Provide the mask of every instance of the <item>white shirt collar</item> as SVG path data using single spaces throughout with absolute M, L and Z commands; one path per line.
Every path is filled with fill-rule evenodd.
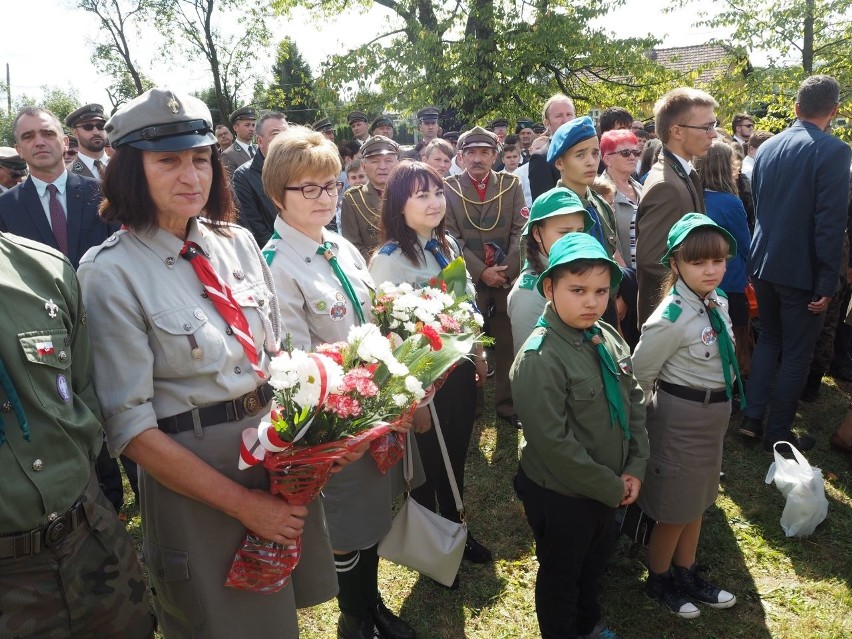
M 38 194 L 39 198 L 44 198 L 46 190 L 49 183 L 41 180 L 31 174 L 28 178 L 32 180 Z M 65 170 L 51 183 L 56 186 L 57 190 L 60 194 L 64 194 L 66 189 L 67 177 L 67 170 Z
M 107 165 L 109 157 L 104 152 L 101 157 L 97 158 L 93 158 L 78 152 L 77 158 L 84 164 L 93 175 L 98 176 L 98 171 L 94 168 L 94 163 L 97 159 L 105 166 Z
M 672 152 L 672 156 L 673 154 L 681 164 L 685 171 L 688 176 L 693 168 L 691 162 L 683 158 L 676 154 L 677 153 Z

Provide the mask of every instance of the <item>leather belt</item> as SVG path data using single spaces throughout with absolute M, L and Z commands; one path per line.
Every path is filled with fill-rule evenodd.
M 78 500 L 69 510 L 61 515 L 51 514 L 46 525 L 27 532 L 0 537 L 0 559 L 7 559 L 33 555 L 40 553 L 43 549 L 53 546 L 81 524 L 85 519 L 82 501 Z
M 727 402 L 728 400 L 727 394 L 725 389 L 717 390 L 712 390 L 708 389 L 704 390 L 679 385 L 668 382 L 659 379 L 656 386 L 673 396 L 690 401 L 698 402 L 706 405 L 714 403 Z
M 260 412 L 273 398 L 273 390 L 267 382 L 255 390 L 232 400 L 213 405 L 195 409 L 177 415 L 157 420 L 159 429 L 170 434 L 176 434 L 181 432 L 194 430 L 196 422 L 203 428 L 222 423 L 237 421 L 249 416 L 253 416 Z

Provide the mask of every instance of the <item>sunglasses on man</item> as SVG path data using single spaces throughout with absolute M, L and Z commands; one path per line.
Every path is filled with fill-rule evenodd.
M 93 123 L 83 123 L 78 125 L 74 128 L 81 128 L 86 131 L 90 132 L 96 128 L 100 131 L 103 131 L 105 127 L 105 122 L 97 122 Z

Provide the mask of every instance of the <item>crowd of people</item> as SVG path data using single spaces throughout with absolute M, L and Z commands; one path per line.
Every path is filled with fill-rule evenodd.
M 411 149 L 396 143 L 394 119 L 352 111 L 347 118 L 354 139 L 335 145 L 334 123 L 326 117 L 310 127 L 289 125 L 284 114 L 241 107 L 218 127 L 197 97 L 154 88 L 107 116 L 97 103 L 78 108 L 62 122 L 46 108 L 24 107 L 14 119 L 15 147 L 0 148 L 0 269 L 7 331 L 0 341 L 0 464 L 0 636 L 153 637 L 155 625 L 167 639 L 299 634 L 296 610 L 338 598 L 337 639 L 415 639 L 415 629 L 384 605 L 377 546 L 390 529 L 394 499 L 405 489 L 397 473 L 383 473 L 363 450 L 346 455 L 321 497 L 302 507 L 271 496 L 263 467 L 239 471 L 234 459 L 244 429 L 256 427 L 270 408 L 269 363 L 285 342 L 305 351 L 345 338 L 351 328 L 372 322 L 372 292 L 383 282 L 424 286 L 458 256 L 465 260 L 468 290 L 494 343 L 454 369 L 432 402 L 394 426 L 409 436 L 416 468 L 412 498 L 450 520 L 461 521 L 432 421 L 439 420 L 459 491 L 486 380 L 494 377 L 493 410 L 505 428 L 522 430 L 519 465 L 512 481 L 536 544 L 535 607 L 542 639 L 616 639 L 602 616 L 598 590 L 617 533 L 616 509 L 637 508 L 656 523 L 649 538 L 646 595 L 686 620 L 700 615 L 700 605 L 729 609 L 737 596 L 706 579 L 698 555 L 703 513 L 717 499 L 723 439 L 733 411 L 743 410 L 738 433 L 761 440 L 766 452 L 812 449 L 814 438 L 792 433 L 797 401 L 817 398 L 823 373 L 849 374 L 850 358 L 844 322 L 849 290 L 850 147 L 829 133 L 839 102 L 839 85 L 828 76 L 812 76 L 798 88 L 795 122 L 775 135 L 754 129 L 755 118 L 738 113 L 727 132 L 717 120 L 717 100 L 697 88 L 677 88 L 659 98 L 647 123 L 620 107 L 606 108 L 597 121 L 577 115 L 573 100 L 559 93 L 544 103 L 540 122 L 497 120 L 462 132 L 440 131 L 441 109 L 427 106 L 416 113 L 421 141 Z M 301 558 L 286 587 L 271 595 L 226 588 L 227 569 L 246 530 L 285 546 L 302 537 Z M 119 518 L 123 499 L 119 458 L 139 504 L 149 596 L 134 547 Z M 467 536 L 463 559 L 479 564 L 494 561 L 479 532 Z M 852 455 L 852 418 L 831 435 L 830 446 Z

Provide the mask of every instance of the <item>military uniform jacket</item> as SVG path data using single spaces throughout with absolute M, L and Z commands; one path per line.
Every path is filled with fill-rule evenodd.
M 0 536 L 46 526 L 48 514 L 66 512 L 83 492 L 91 475 L 92 465 L 102 443 L 101 414 L 91 381 L 92 365 L 88 327 L 79 284 L 72 267 L 58 252 L 39 243 L 10 235 L 0 234 L 0 291 L 3 301 L 0 312 L 4 329 L 0 334 L 0 355 L 21 403 L 30 431 L 30 441 L 26 441 L 6 390 L 0 386 L 0 411 L 5 428 L 5 441 L 0 448 Z
M 233 176 L 238 167 L 252 159 L 252 157 L 242 148 L 241 144 L 235 142 L 220 154 L 220 158 L 229 176 Z
M 351 187 L 345 191 L 341 208 L 341 234 L 356 247 L 363 257 L 365 262 L 369 262 L 373 252 L 379 243 L 379 233 L 381 206 L 381 196 L 372 184 Z
M 72 162 L 69 162 L 66 166 L 67 170 L 72 173 L 100 181 L 100 176 L 93 174 L 84 162 L 78 158 Z
M 659 379 L 670 383 L 702 390 L 717 390 L 725 388 L 725 383 L 717 335 L 711 326 L 707 312 L 700 298 L 679 279 L 673 289 L 655 310 L 642 328 L 641 338 L 633 354 L 634 373 L 645 392 L 647 399 L 652 394 L 655 379 Z M 733 332 L 728 310 L 727 297 L 718 289 L 708 295 L 708 299 L 716 302 L 729 334 L 733 340 Z M 732 369 L 731 378 L 735 376 Z
M 520 269 L 519 237 L 525 221 L 525 202 L 520 181 L 516 175 L 491 171 L 486 189 L 484 202 L 480 202 L 479 195 L 467 172 L 445 178 L 446 218 L 447 229 L 460 243 L 468 270 L 475 284 L 479 284 L 482 273 L 486 269 L 484 249 L 486 243 L 493 242 L 502 248 L 508 258 L 500 265 L 509 266 L 504 273 L 510 283 L 518 277 Z
M 541 487 L 564 495 L 586 497 L 616 508 L 623 497 L 624 487 L 620 475 L 626 473 L 643 480 L 649 452 L 648 438 L 645 429 L 645 406 L 643 392 L 632 373 L 629 347 L 611 326 L 598 322 L 606 346 L 621 369 L 622 399 L 629 422 L 631 437 L 628 441 L 619 426 L 613 427 L 604 390 L 598 355 L 592 344 L 584 340 L 582 332 L 563 323 L 548 303 L 543 317 L 549 326 L 536 328 L 516 358 L 510 374 L 514 404 L 523 426 L 524 440 L 522 444 L 520 464 L 525 474 Z
M 184 242 L 161 228 L 140 231 L 121 230 L 82 257 L 79 273 L 92 329 L 99 338 L 94 341 L 95 383 L 103 411 L 109 448 L 116 457 L 131 439 L 150 428 L 157 428 L 157 419 L 236 398 L 257 388 L 263 382 L 252 369 L 240 342 L 229 331 L 227 324 L 203 292 L 203 287 L 189 261 L 178 256 Z M 278 349 L 280 320 L 271 277 L 259 249 L 247 230 L 235 225 L 227 225 L 231 238 L 218 235 L 204 222 L 194 219 L 190 221 L 187 240 L 198 243 L 239 304 L 249 324 L 262 367 L 268 366 L 267 352 Z
M 659 291 L 669 270 L 659 262 L 665 252 L 668 234 L 673 225 L 687 212 L 706 213 L 702 188 L 696 172 L 684 180 L 680 175 L 680 167 L 674 168 L 678 159 L 671 154 L 661 153 L 658 162 L 651 168 L 643 188 L 642 198 L 639 204 L 636 217 L 636 265 L 639 289 L 638 296 L 638 322 L 640 327 L 652 313 L 659 298 Z

